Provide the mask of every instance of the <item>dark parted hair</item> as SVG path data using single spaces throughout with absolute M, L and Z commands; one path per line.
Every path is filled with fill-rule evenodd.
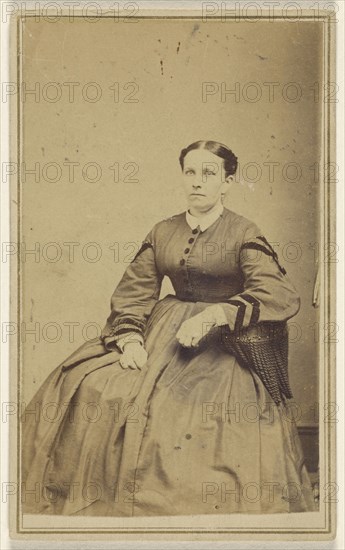
M 225 145 L 221 143 L 213 141 L 204 141 L 200 140 L 193 143 L 188 146 L 181 151 L 179 158 L 180 166 L 183 171 L 184 165 L 184 158 L 190 151 L 199 149 L 203 149 L 207 150 L 216 155 L 224 160 L 223 166 L 224 164 L 225 178 L 236 173 L 237 167 L 237 158 L 231 150 Z

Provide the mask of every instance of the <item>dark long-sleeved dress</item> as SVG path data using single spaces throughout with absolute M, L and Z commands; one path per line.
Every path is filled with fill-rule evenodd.
M 312 492 L 295 425 L 286 410 L 286 393 L 282 389 L 279 400 L 272 394 L 258 371 L 244 363 L 224 345 L 222 338 L 205 337 L 196 349 L 183 348 L 176 339 L 176 333 L 183 322 L 214 303 L 221 304 L 228 323 L 225 327 L 230 335 L 261 323 L 284 323 L 299 311 L 299 298 L 277 256 L 254 223 L 225 208 L 218 219 L 206 230 L 190 229 L 184 212 L 157 223 L 146 237 L 140 250 L 125 272 L 112 297 L 112 310 L 101 337 L 87 342 L 51 373 L 29 405 L 27 410 L 40 409 L 41 415 L 24 414 L 22 420 L 23 510 L 30 513 L 131 516 L 152 515 L 300 512 L 314 510 Z M 144 338 L 149 361 L 141 370 L 123 369 L 119 362 L 120 352 L 115 342 L 129 332 L 136 332 Z M 159 299 L 163 276 L 170 277 L 176 294 Z M 59 405 L 58 410 L 49 411 L 51 402 Z M 39 496 L 28 493 L 35 486 Z M 52 413 L 56 421 L 46 421 Z

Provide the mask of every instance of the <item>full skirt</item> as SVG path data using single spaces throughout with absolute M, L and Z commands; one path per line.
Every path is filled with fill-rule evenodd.
M 302 512 L 314 510 L 314 499 L 296 427 L 286 404 L 275 405 L 256 373 L 241 366 L 232 354 L 211 341 L 195 350 L 182 348 L 176 340 L 176 333 L 182 322 L 201 311 L 206 304 L 180 301 L 170 294 L 156 304 L 148 322 L 145 335 L 148 362 L 142 370 L 123 369 L 119 362 L 119 351 L 107 351 L 99 338 L 87 342 L 51 373 L 28 406 L 22 417 L 22 505 L 25 513 L 116 516 Z

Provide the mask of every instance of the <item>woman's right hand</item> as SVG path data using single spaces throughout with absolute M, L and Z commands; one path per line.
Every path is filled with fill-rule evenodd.
M 122 368 L 126 369 L 128 368 L 141 370 L 147 361 L 148 355 L 146 350 L 140 342 L 136 341 L 134 342 L 129 342 L 124 345 L 123 352 L 120 357 L 119 361 Z

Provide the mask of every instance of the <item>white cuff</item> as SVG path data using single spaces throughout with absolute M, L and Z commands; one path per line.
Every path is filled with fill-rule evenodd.
M 135 332 L 130 332 L 117 340 L 116 339 L 116 344 L 122 353 L 123 352 L 125 344 L 129 343 L 130 342 L 139 342 L 142 346 L 144 342 L 143 338 L 139 333 Z
M 214 314 L 215 322 L 218 327 L 220 326 L 227 325 L 228 323 L 227 318 L 224 311 L 223 307 L 219 304 L 216 304 L 214 310 Z

